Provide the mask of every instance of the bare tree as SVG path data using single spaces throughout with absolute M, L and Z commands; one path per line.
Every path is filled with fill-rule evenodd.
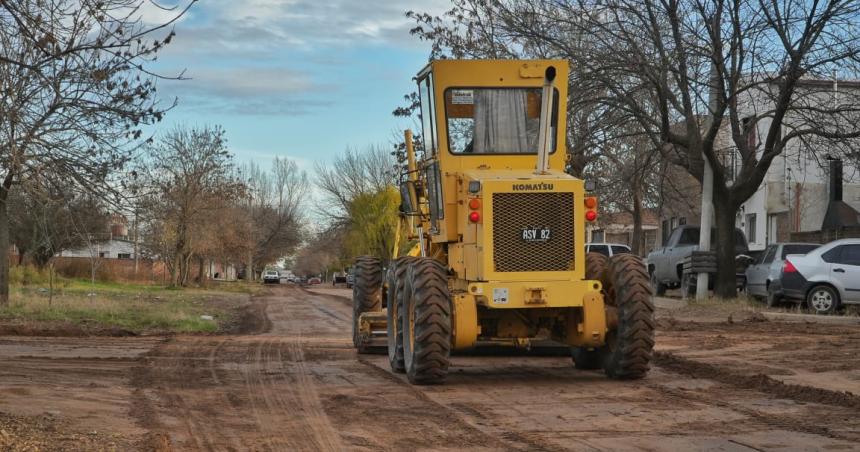
M 396 184 L 399 173 L 397 169 L 397 160 L 390 151 L 380 146 L 372 146 L 362 151 L 348 149 L 330 164 L 320 163 L 316 164 L 316 181 L 322 195 L 321 206 L 317 213 L 334 225 L 343 225 L 348 223 L 350 219 L 349 213 L 352 201 L 360 195 L 371 193 L 378 193 Z
M 149 247 L 153 254 L 161 255 L 168 264 L 171 274 L 171 286 L 186 285 L 191 261 L 213 237 L 204 235 L 213 216 L 226 210 L 234 200 L 242 196 L 244 186 L 234 178 L 234 170 L 232 156 L 227 149 L 223 129 L 216 127 L 191 128 L 177 127 L 167 133 L 152 149 L 144 170 L 149 192 L 147 207 Z
M 87 234 L 107 234 L 109 219 L 103 208 L 96 199 L 83 193 L 78 193 L 74 186 L 69 186 L 52 177 L 45 177 L 42 182 L 47 182 L 47 185 L 37 185 L 32 181 L 26 181 L 21 184 L 18 191 L 12 193 L 8 201 L 10 208 L 10 229 L 12 241 L 18 249 L 22 260 L 25 255 L 38 267 L 44 268 L 55 255 L 65 250 L 81 247 L 87 243 L 79 232 L 79 228 Z
M 5 256 L 9 248 L 8 197 L 23 179 L 36 179 L 49 170 L 88 191 L 100 193 L 112 192 L 118 186 L 109 180 L 131 156 L 142 134 L 141 126 L 159 121 L 166 110 L 155 101 L 155 76 L 144 67 L 174 36 L 169 30 L 159 33 L 167 24 L 149 26 L 140 21 L 140 8 L 147 0 L 1 0 L 0 5 L 0 255 Z M 8 302 L 8 259 L 0 259 L 0 304 Z M 185 10 L 176 10 L 175 17 L 180 16 Z
M 249 219 L 246 223 L 247 231 L 244 242 L 245 253 L 246 279 L 253 280 L 256 268 L 262 268 L 292 253 L 301 242 L 302 236 L 302 228 L 305 217 L 306 200 L 309 193 L 310 187 L 307 175 L 292 160 L 276 158 L 268 172 L 263 170 L 258 165 L 251 163 L 243 167 L 243 176 L 248 188 L 242 211 Z

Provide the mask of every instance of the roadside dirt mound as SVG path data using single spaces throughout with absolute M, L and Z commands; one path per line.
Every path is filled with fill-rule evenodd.
M 789 384 L 779 381 L 760 373 L 750 375 L 730 370 L 720 366 L 683 358 L 671 353 L 658 351 L 654 353 L 654 363 L 663 368 L 670 371 L 695 378 L 709 379 L 739 388 L 760 391 L 776 397 L 809 403 L 817 403 L 829 405 L 860 409 L 860 396 L 847 392 L 841 392 L 801 385 Z
M 233 320 L 222 329 L 221 334 L 244 335 L 265 333 L 271 330 L 271 322 L 268 318 L 266 312 L 266 301 L 256 296 L 247 304 L 237 309 L 237 312 Z

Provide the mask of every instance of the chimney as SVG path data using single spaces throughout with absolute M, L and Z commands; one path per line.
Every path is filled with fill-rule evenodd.
M 829 182 L 829 201 L 843 201 L 843 168 L 841 159 L 830 158 L 829 161 L 829 171 L 830 175 Z
M 839 230 L 845 227 L 853 227 L 860 226 L 860 214 L 852 207 L 843 201 L 843 186 L 842 161 L 838 159 L 829 158 L 829 203 L 822 224 L 821 230 Z

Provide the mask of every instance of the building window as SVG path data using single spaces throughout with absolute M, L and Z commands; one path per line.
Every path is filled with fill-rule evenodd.
M 99 258 L 103 258 L 107 257 L 107 253 L 103 252 L 99 252 Z
M 678 225 L 686 225 L 686 217 L 680 217 L 678 220 Z
M 757 243 L 756 228 L 756 213 L 746 214 L 746 231 L 747 239 L 749 243 Z
M 602 230 L 593 230 L 592 233 L 592 238 L 591 242 L 594 243 L 603 243 L 604 241 L 604 231 Z
M 118 256 L 119 259 L 131 259 L 131 254 L 129 253 L 119 253 Z

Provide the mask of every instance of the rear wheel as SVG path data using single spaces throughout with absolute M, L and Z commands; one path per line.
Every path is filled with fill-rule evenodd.
M 393 261 L 389 268 L 386 277 L 387 295 L 387 327 L 388 353 L 390 365 L 394 372 L 403 373 L 405 370 L 402 339 L 403 335 L 402 308 L 404 299 L 408 299 L 410 288 L 407 278 L 407 271 L 409 266 L 416 258 L 407 256 Z
M 414 384 L 430 384 L 442 382 L 447 377 L 452 338 L 452 309 L 446 269 L 441 263 L 431 258 L 417 258 L 408 267 L 407 273 L 410 289 L 410 297 L 403 297 L 403 312 L 401 316 L 403 325 L 402 337 L 405 369 L 409 381 Z
M 353 344 L 360 353 L 367 352 L 367 346 L 359 333 L 359 318 L 362 313 L 367 312 L 380 311 L 382 307 L 382 260 L 372 256 L 361 256 L 356 259 L 354 267 L 355 277 L 353 288 Z
M 812 288 L 808 293 L 806 299 L 808 307 L 817 314 L 831 314 L 837 309 L 839 302 L 839 297 L 837 292 L 832 287 L 825 285 L 820 285 Z
M 601 368 L 603 356 L 602 350 L 593 348 L 579 347 L 572 347 L 571 353 L 575 368 L 582 370 L 595 370 Z M 602 282 L 609 260 L 606 256 L 598 253 L 591 252 L 586 254 L 585 273 L 586 280 L 598 280 Z
M 618 322 L 616 328 L 608 332 L 604 349 L 603 369 L 609 377 L 621 379 L 642 379 L 648 372 L 653 349 L 655 324 L 653 316 L 654 309 L 651 299 L 651 292 L 648 275 L 642 260 L 637 256 L 630 254 L 623 254 L 612 257 L 602 279 L 606 303 L 617 308 Z

